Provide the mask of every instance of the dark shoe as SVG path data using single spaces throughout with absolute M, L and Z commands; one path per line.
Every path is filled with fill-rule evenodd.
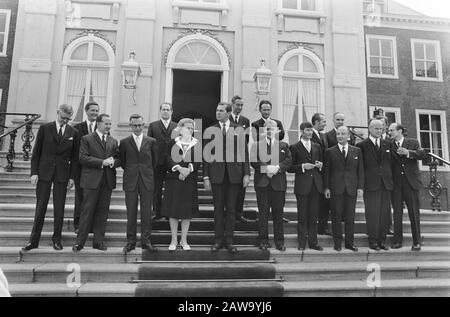
M 96 249 L 102 251 L 106 251 L 107 249 L 106 245 L 103 243 L 99 244 L 95 244 L 93 245 L 93 249 Z
M 238 252 L 237 248 L 234 245 L 230 244 L 226 246 L 226 248 L 228 251 L 229 252 L 233 254 Z
M 392 229 L 389 229 L 387 233 L 388 236 L 393 236 L 394 234 Z
M 216 243 L 211 247 L 211 251 L 214 252 L 216 252 L 222 249 L 223 247 L 223 245 L 218 243 Z
M 75 244 L 72 248 L 73 252 L 78 252 L 82 250 L 83 248 L 83 247 L 77 244 Z
M 416 251 L 414 252 L 421 251 L 421 245 L 419 244 L 415 245 L 413 245 L 411 249 L 411 251 Z
M 379 246 L 377 245 L 369 245 L 369 249 L 375 250 L 376 251 L 380 251 L 381 250 Z
M 323 251 L 323 248 L 321 246 L 317 245 L 313 246 L 310 246 L 310 249 L 318 251 Z
M 389 247 L 384 244 L 380 244 L 379 247 L 382 251 L 383 250 L 388 251 L 389 249 Z
M 298 248 L 297 249 L 301 251 L 305 251 L 306 247 L 304 246 L 298 246 Z
M 267 244 L 268 243 L 262 242 L 261 242 L 258 247 L 259 247 L 259 249 L 264 251 L 268 249 Z
M 327 229 L 326 230 L 318 232 L 319 236 L 320 235 L 332 236 L 331 232 Z
M 59 251 L 63 250 L 63 246 L 62 246 L 61 242 L 54 242 L 53 245 L 53 249 L 57 251 Z
M 159 250 L 156 247 L 151 244 L 142 244 L 141 246 L 142 250 L 148 250 L 150 252 L 156 252 Z
M 22 251 L 29 251 L 33 249 L 38 248 L 38 245 L 37 244 L 29 243 L 25 245 L 22 249 Z
M 276 249 L 282 252 L 285 252 L 286 250 L 286 248 L 284 244 L 278 244 L 277 246 L 276 244 Z
M 283 218 L 283 223 L 288 224 L 286 223 L 290 223 L 290 220 L 286 218 Z
M 336 252 L 341 252 L 342 251 L 342 247 L 339 245 L 335 245 L 334 248 L 334 250 L 338 251 Z
M 350 250 L 354 252 L 358 252 L 358 248 L 354 245 L 346 245 L 345 248 L 346 249 Z
M 393 249 L 401 249 L 402 248 L 402 244 L 398 243 L 394 243 L 391 247 Z
M 133 251 L 131 250 L 135 250 L 135 245 L 130 243 L 129 243 L 123 248 L 123 252 L 127 253 Z
M 244 217 L 238 217 L 237 216 L 236 221 L 242 223 L 246 223 L 250 222 L 250 220 Z

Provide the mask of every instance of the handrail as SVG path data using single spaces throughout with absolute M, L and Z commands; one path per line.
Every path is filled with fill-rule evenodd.
M 25 116 L 24 122 L 13 128 L 11 130 L 0 135 L 0 141 L 7 136 L 10 136 L 10 141 L 8 153 L 6 157 L 8 163 L 5 169 L 8 172 L 13 172 L 14 168 L 13 164 L 16 157 L 15 148 L 15 138 L 16 140 L 18 130 L 24 127 L 26 128 L 20 139 L 24 142 L 22 147 L 23 153 L 23 160 L 27 162 L 30 158 L 30 154 L 32 147 L 31 143 L 34 141 L 35 137 L 32 130 L 32 126 L 35 121 L 42 116 L 38 114 L 22 113 L 13 113 L 1 112 L 0 116 Z
M 434 159 L 440 162 L 449 166 L 450 166 L 450 162 L 432 153 L 426 153 Z
M 4 115 L 5 117 L 9 115 L 20 116 L 26 116 L 25 122 L 21 124 L 13 129 L 0 135 L 0 140 L 3 138 L 16 132 L 20 129 L 30 124 L 31 124 L 41 117 L 42 116 L 38 114 L 20 113 L 8 113 L 2 112 L 4 113 L 0 113 L 0 116 Z M 27 118 L 31 116 L 33 118 L 29 119 Z

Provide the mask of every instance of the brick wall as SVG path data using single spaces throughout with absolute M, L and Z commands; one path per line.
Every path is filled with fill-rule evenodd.
M 450 33 L 388 28 L 370 27 L 365 27 L 365 34 L 388 36 L 396 37 L 397 47 L 398 69 L 399 79 L 391 79 L 367 78 L 367 86 L 368 106 L 397 107 L 401 109 L 401 115 L 402 123 L 408 128 L 408 137 L 417 138 L 416 118 L 415 109 L 426 109 L 446 111 L 446 118 L 447 130 L 449 133 L 450 113 Z M 419 39 L 440 41 L 443 78 L 444 82 L 429 82 L 413 80 L 413 76 L 411 42 L 412 38 Z M 446 189 L 450 187 L 450 172 L 439 173 L 439 179 Z M 442 199 L 446 209 L 449 209 L 449 197 L 445 189 Z M 427 172 L 422 172 L 422 178 L 426 187 L 429 181 L 429 176 Z M 421 208 L 429 208 L 427 204 Z M 450 136 L 446 137 L 450 142 Z

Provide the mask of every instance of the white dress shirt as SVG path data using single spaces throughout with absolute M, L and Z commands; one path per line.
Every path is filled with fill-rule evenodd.
M 342 153 L 343 149 L 345 149 L 345 157 L 347 157 L 348 153 L 348 144 L 347 144 L 344 146 L 340 144 L 338 144 L 340 152 Z
M 311 152 L 311 142 L 310 140 L 306 141 L 303 139 L 301 139 L 302 144 L 303 144 L 309 153 Z
M 381 145 L 380 138 L 377 138 L 379 139 L 372 137 L 374 136 L 369 136 L 369 138 L 373 143 L 374 145 L 380 147 Z
M 171 121 L 171 119 L 166 120 L 162 119 L 160 120 L 164 123 L 163 124 L 165 127 L 167 129 Z
M 88 129 L 89 134 L 94 132 L 95 130 L 95 126 L 96 122 L 94 121 L 90 122 L 89 120 L 86 120 L 86 122 Z
M 59 132 L 61 126 L 56 120 L 56 126 L 57 134 L 58 136 Z M 65 131 L 66 125 L 63 125 L 62 128 L 62 135 L 64 135 Z
M 228 120 L 224 123 L 220 122 L 220 127 L 222 131 L 223 129 L 224 124 L 225 126 L 226 131 L 227 133 L 230 126 L 230 120 Z
M 142 143 L 143 138 L 143 134 L 142 133 L 138 136 L 135 136 L 137 135 L 133 133 L 132 135 L 138 149 L 138 151 L 140 151 Z

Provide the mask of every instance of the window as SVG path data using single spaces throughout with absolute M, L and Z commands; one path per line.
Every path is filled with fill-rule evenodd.
M 6 56 L 8 39 L 9 33 L 10 19 L 11 11 L 9 10 L 0 9 L 0 56 Z
M 368 76 L 378 78 L 391 78 L 395 79 L 398 78 L 397 53 L 396 42 L 395 37 L 372 35 L 367 35 L 366 42 L 367 40 L 367 56 Z
M 440 42 L 438 41 L 423 40 L 411 39 L 412 52 L 412 56 L 413 76 L 414 80 L 437 81 L 442 81 L 442 66 L 441 59 Z
M 114 52 L 110 45 L 102 39 L 90 34 L 71 42 L 64 53 L 61 83 L 60 99 L 60 103 L 66 103 L 72 106 L 74 110 L 74 122 L 84 121 L 84 105 L 90 101 L 96 101 L 100 106 L 100 111 L 110 113 L 112 101 L 112 83 L 114 64 Z
M 320 112 L 324 112 L 324 70 L 322 62 L 314 53 L 303 48 L 299 48 L 288 52 L 281 58 L 279 66 L 279 73 L 282 74 L 280 81 L 282 95 L 279 104 L 282 104 L 279 114 L 286 131 L 289 144 L 294 144 L 299 141 L 300 136 L 299 125 L 305 121 L 310 121 L 314 113 Z
M 389 124 L 396 123 L 400 123 L 401 125 L 401 109 L 396 107 L 373 106 L 372 106 L 370 106 L 369 109 L 369 114 L 370 118 L 373 118 L 374 116 L 375 109 L 379 109 L 383 110 L 383 115 L 388 118 L 388 120 Z
M 363 11 L 367 13 L 376 13 L 380 14 L 385 12 L 385 1 L 383 0 L 364 0 L 363 3 Z
M 428 153 L 432 153 L 444 159 L 448 160 L 448 141 L 447 126 L 445 117 L 446 115 L 445 111 L 424 110 L 418 109 L 416 111 L 416 119 L 419 138 L 421 145 Z M 429 162 L 425 159 L 421 166 L 428 166 Z M 444 168 L 443 164 L 439 165 Z
M 281 8 L 284 9 L 300 10 L 309 11 L 316 11 L 317 9 L 317 0 L 280 0 L 281 2 Z

